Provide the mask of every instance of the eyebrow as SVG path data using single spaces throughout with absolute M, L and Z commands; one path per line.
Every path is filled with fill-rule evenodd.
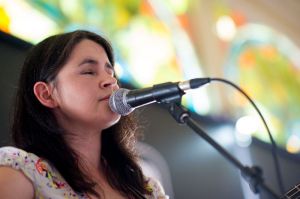
M 83 58 L 83 62 L 82 60 L 78 66 L 80 66 L 86 63 L 90 63 L 94 65 L 98 64 L 98 61 L 94 60 L 96 59 L 90 58 L 85 58 L 84 60 Z

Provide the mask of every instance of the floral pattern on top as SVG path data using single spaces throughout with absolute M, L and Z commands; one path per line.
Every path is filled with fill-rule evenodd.
M 50 164 L 47 160 L 41 158 L 32 153 L 29 153 L 23 150 L 13 147 L 2 147 L 0 150 L 0 166 L 7 166 L 20 171 L 24 173 L 24 175 L 28 177 L 32 183 L 34 187 L 35 193 L 35 199 L 89 199 L 88 195 L 74 192 L 70 186 L 55 168 L 54 166 Z M 145 184 L 146 188 L 151 194 L 145 196 L 146 199 L 168 199 L 169 197 L 165 195 L 162 187 L 158 182 L 151 178 L 146 178 Z

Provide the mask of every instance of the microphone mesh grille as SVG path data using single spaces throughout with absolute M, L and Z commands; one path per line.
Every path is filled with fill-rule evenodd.
M 124 116 L 129 114 L 135 109 L 128 104 L 127 104 L 126 100 L 126 96 L 130 90 L 122 88 L 114 92 L 110 97 L 109 101 L 109 105 L 112 111 L 119 114 Z

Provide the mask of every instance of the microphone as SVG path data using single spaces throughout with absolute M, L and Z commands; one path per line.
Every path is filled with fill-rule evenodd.
M 167 99 L 174 98 L 179 95 L 182 96 L 186 90 L 198 88 L 199 87 L 210 82 L 210 78 L 197 78 L 181 82 L 168 82 L 151 86 L 153 87 L 131 90 L 121 88 L 115 91 L 110 97 L 109 101 L 109 105 L 112 111 L 119 114 L 124 116 L 129 114 L 136 108 L 150 104 L 156 102 L 160 103 Z

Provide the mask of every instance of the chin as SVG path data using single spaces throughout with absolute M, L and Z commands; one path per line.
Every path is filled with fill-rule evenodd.
M 114 125 L 120 121 L 121 115 L 117 114 L 115 120 L 111 122 L 113 123 L 110 124 L 110 126 Z
M 103 128 L 106 129 L 116 124 L 120 121 L 121 116 L 117 114 L 114 114 L 114 118 L 106 122 L 107 125 Z
M 114 112 L 107 106 L 100 112 L 100 110 L 94 120 L 99 126 L 100 124 L 102 129 L 106 129 L 114 125 L 118 122 L 120 121 L 121 115 Z

